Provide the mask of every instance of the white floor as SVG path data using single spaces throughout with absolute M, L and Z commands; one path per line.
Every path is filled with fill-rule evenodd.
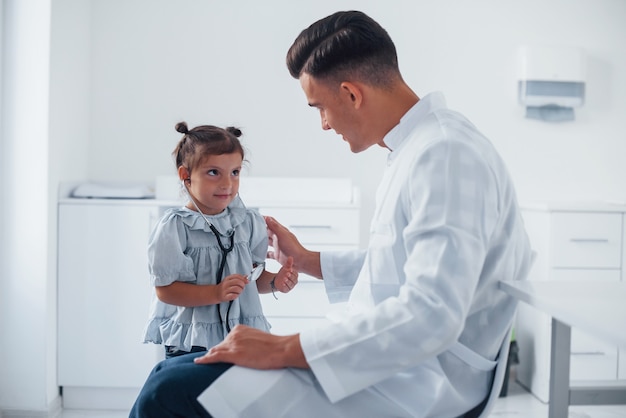
M 494 407 L 490 416 L 494 418 L 548 418 L 548 405 L 540 401 L 515 382 L 511 382 L 509 386 L 507 396 L 498 399 Z M 571 406 L 569 409 L 569 418 L 626 418 L 626 405 L 610 406 Z
M 491 414 L 493 418 L 548 418 L 548 406 L 540 401 L 516 383 L 512 381 L 509 385 L 507 396 L 498 399 Z M 569 410 L 569 418 L 626 418 L 626 405 L 618 406 L 572 406 Z M 128 418 L 128 411 L 97 411 L 75 410 L 64 410 L 58 418 Z

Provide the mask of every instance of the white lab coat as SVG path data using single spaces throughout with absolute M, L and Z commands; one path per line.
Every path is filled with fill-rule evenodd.
M 516 304 L 514 300 L 498 289 L 498 280 L 524 280 L 531 263 L 531 251 L 510 178 L 502 161 L 489 141 L 464 117 L 447 109 L 441 93 L 434 93 L 421 99 L 383 139 L 392 151 L 376 197 L 376 209 L 371 225 L 370 241 L 367 251 L 346 253 L 321 253 L 321 263 L 325 286 L 331 302 L 349 301 L 349 310 L 343 319 L 300 334 L 301 345 L 311 370 L 292 370 L 260 371 L 234 367 L 221 376 L 199 399 L 215 417 L 314 417 L 457 417 L 480 403 L 489 393 L 493 361 L 511 324 Z

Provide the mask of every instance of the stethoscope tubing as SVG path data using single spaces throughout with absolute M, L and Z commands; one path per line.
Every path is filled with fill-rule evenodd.
M 227 256 L 234 249 L 234 238 L 235 232 L 234 228 L 229 230 L 225 233 L 221 233 L 208 219 L 200 209 L 195 200 L 188 191 L 184 179 L 181 183 L 185 193 L 196 209 L 205 221 L 216 238 L 217 242 L 222 254 L 218 271 L 216 278 L 216 284 L 220 284 L 222 280 Z M 232 307 L 233 302 L 232 299 L 229 303 L 225 318 L 223 320 L 221 313 L 221 303 L 217 304 L 218 315 L 222 324 L 226 326 L 226 333 L 230 332 L 231 328 L 228 320 L 231 307 Z M 228 238 L 230 242 L 228 246 L 225 246 L 221 238 Z

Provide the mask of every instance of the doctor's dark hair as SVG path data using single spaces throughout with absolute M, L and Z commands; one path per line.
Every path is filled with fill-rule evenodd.
M 291 76 L 297 79 L 304 73 L 321 80 L 338 82 L 356 80 L 377 87 L 387 87 L 400 77 L 396 48 L 388 33 L 378 23 L 362 12 L 356 11 L 345 11 L 335 13 L 314 23 L 299 34 L 287 53 L 287 66 Z
M 174 157 L 177 169 L 182 166 L 188 169 L 190 173 L 207 157 L 211 155 L 218 155 L 235 153 L 239 153 L 243 160 L 245 157 L 243 148 L 238 138 L 243 134 L 238 128 L 233 127 L 221 128 L 211 125 L 201 125 L 189 130 L 187 123 L 183 121 L 176 124 L 175 130 L 183 135 L 172 154 Z

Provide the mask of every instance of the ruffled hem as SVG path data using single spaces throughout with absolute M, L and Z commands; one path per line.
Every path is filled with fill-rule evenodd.
M 183 351 L 190 351 L 193 346 L 204 347 L 208 349 L 223 341 L 226 333 L 225 328 L 221 323 L 200 323 L 186 324 L 174 321 L 169 318 L 155 318 L 150 320 L 145 329 L 143 342 L 167 345 Z M 229 320 L 229 324 L 231 329 L 238 324 L 242 324 L 268 332 L 271 327 L 265 316 L 261 316 L 249 317 Z

